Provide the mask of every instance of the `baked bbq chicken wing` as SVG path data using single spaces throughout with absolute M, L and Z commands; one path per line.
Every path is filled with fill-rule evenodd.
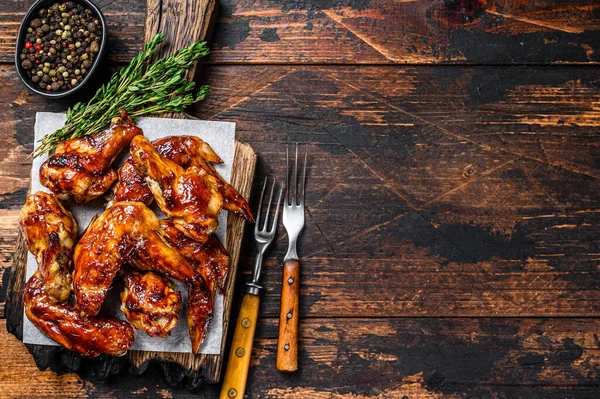
M 49 297 L 44 288 L 44 280 L 38 270 L 29 280 L 24 290 L 24 305 L 27 318 L 44 334 L 62 346 L 79 354 L 92 358 L 105 354 L 116 356 L 123 356 L 134 343 L 134 334 L 133 329 L 128 323 L 118 319 L 99 316 L 83 316 L 72 303 L 57 303 Z
M 181 294 L 175 290 L 175 284 L 168 279 L 153 272 L 140 273 L 132 270 L 124 270 L 122 274 L 123 282 L 123 289 L 121 293 L 121 309 L 129 321 L 135 328 L 143 330 L 151 337 L 165 337 L 176 326 L 181 308 Z
M 198 167 L 202 169 L 208 174 L 214 177 L 211 182 L 223 198 L 223 208 L 239 216 L 243 217 L 249 221 L 254 222 L 254 219 L 248 203 L 233 187 L 224 180 L 214 168 L 211 163 L 221 163 L 223 162 L 208 144 L 199 138 L 194 136 L 172 136 L 157 140 L 151 143 L 156 147 L 158 152 L 166 158 L 173 161 L 185 169 L 192 167 Z
M 211 163 L 221 163 L 223 162 L 207 143 L 195 136 L 171 136 L 151 142 L 160 155 L 186 169 L 194 166 L 200 168 L 206 173 L 214 177 L 210 181 L 223 198 L 223 208 L 252 222 L 254 219 L 248 203 L 237 191 L 220 176 Z M 152 193 L 146 184 L 145 179 L 136 172 L 132 159 L 130 157 L 119 170 L 119 182 L 115 194 L 114 201 L 138 201 L 150 204 L 153 199 Z
M 227 276 L 229 264 L 229 254 L 215 235 L 211 235 L 205 243 L 198 242 L 189 238 L 176 228 L 170 220 L 161 220 L 161 226 L 167 234 L 167 239 L 196 269 L 202 275 L 206 282 L 206 287 L 190 286 L 188 293 L 188 325 L 192 346 L 193 353 L 198 353 L 213 315 L 215 296 L 217 290 L 223 290 Z
M 203 242 L 215 231 L 218 225 L 217 216 L 223 206 L 223 199 L 219 192 L 214 188 L 216 179 L 197 166 L 186 169 L 160 155 L 153 145 L 144 136 L 138 136 L 132 141 L 130 150 L 132 159 L 138 172 L 143 175 L 162 212 L 172 220 L 176 228 L 192 239 Z
M 130 143 L 134 136 L 142 134 L 142 130 L 133 123 L 123 110 L 122 116 L 113 118 L 110 128 L 98 133 L 63 141 L 56 147 L 55 154 L 46 160 L 40 169 L 40 183 L 64 199 L 69 195 L 78 203 L 87 202 L 105 193 L 112 185 L 117 178 L 117 173 L 110 166 L 118 154 Z
M 72 256 L 77 234 L 77 225 L 72 215 L 60 202 L 54 195 L 43 192 L 38 192 L 27 197 L 26 202 L 20 213 L 20 226 L 29 250 L 35 255 L 46 292 L 50 300 L 57 301 L 63 301 L 68 299 L 71 291 L 72 281 Z
M 77 307 L 86 314 L 94 316 L 98 313 L 113 280 L 116 274 L 125 262 L 138 269 L 158 272 L 177 280 L 194 285 L 204 285 L 203 279 L 177 250 L 165 241 L 163 231 L 155 214 L 143 204 L 138 202 L 118 202 L 106 210 L 91 223 L 75 248 L 74 255 L 74 288 Z

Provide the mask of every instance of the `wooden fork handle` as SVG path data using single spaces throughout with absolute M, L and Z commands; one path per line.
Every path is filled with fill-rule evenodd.
M 254 337 L 258 317 L 259 305 L 260 300 L 259 296 L 246 293 L 243 298 L 241 307 L 236 325 L 228 362 L 219 399 L 244 398 L 245 391 Z
M 286 372 L 296 371 L 298 367 L 298 322 L 300 270 L 300 265 L 298 260 L 289 260 L 284 263 L 279 326 L 276 366 L 278 370 Z

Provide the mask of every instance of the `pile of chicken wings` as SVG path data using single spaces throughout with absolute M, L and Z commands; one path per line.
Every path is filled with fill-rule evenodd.
M 154 337 L 166 337 L 177 323 L 182 305 L 181 296 L 171 279 L 185 283 L 189 286 L 187 319 L 193 353 L 198 353 L 212 317 L 216 294 L 224 289 L 229 267 L 229 255 L 214 233 L 218 225 L 217 216 L 223 208 L 250 221 L 254 221 L 248 202 L 216 172 L 212 164 L 223 162 L 207 143 L 194 136 L 173 136 L 150 142 L 124 111 L 121 116 L 114 118 L 109 128 L 101 132 L 62 142 L 40 168 L 40 182 L 53 193 L 38 192 L 28 197 L 20 215 L 20 226 L 28 248 L 36 257 L 38 269 L 27 283 L 24 294 L 26 316 L 43 333 L 67 349 L 89 357 L 107 354 L 122 357 L 134 343 L 134 327 Z M 79 238 L 76 220 L 61 201 L 69 198 L 78 203 L 88 202 L 103 195 L 108 199 L 104 212 L 93 220 Z M 111 286 L 120 289 L 121 309 L 129 322 L 102 315 L 102 305 Z M 129 145 L 130 155 L 117 172 L 111 168 L 116 156 Z M 148 206 L 154 201 L 167 219 L 161 220 Z

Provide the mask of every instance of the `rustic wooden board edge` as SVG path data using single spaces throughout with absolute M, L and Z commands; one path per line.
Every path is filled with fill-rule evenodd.
M 147 0 L 144 34 L 144 43 L 147 43 L 159 32 L 165 35 L 166 39 L 161 45 L 158 56 L 162 57 L 173 54 L 177 50 L 185 47 L 198 40 L 209 40 L 217 20 L 219 0 Z M 193 82 L 201 67 L 201 63 L 197 61 L 194 66 L 186 72 L 186 77 Z M 170 114 L 164 117 L 171 117 Z
M 151 361 L 157 361 L 163 370 L 166 379 L 172 383 L 179 383 L 187 376 L 189 386 L 193 387 L 203 382 L 215 383 L 219 382 L 228 327 L 239 258 L 245 223 L 245 219 L 229 214 L 227 226 L 227 249 L 230 254 L 230 270 L 224 293 L 223 336 L 220 355 L 194 355 L 190 353 L 174 353 L 139 351 L 130 351 L 126 357 L 129 362 L 123 362 L 122 359 L 103 357 L 95 365 L 99 376 L 106 377 L 128 365 L 136 375 L 143 373 Z M 27 249 L 20 233 L 13 258 L 13 266 L 8 288 L 5 315 L 7 322 L 7 330 L 22 342 L 23 306 L 23 290 L 25 283 Z M 257 160 L 256 152 L 247 144 L 236 140 L 235 144 L 231 178 L 231 183 L 242 196 L 249 199 Z M 55 363 L 56 358 L 60 353 L 62 366 L 66 366 L 69 371 L 77 371 L 81 366 L 83 359 L 59 348 L 39 345 L 27 345 L 39 368 L 44 369 Z
M 12 334 L 21 341 L 23 340 L 22 322 L 23 312 L 23 291 L 25 283 L 27 252 L 26 246 L 21 233 L 19 232 L 15 249 L 12 261 L 11 273 L 7 290 L 7 296 L 5 306 L 5 317 L 7 320 L 7 331 Z

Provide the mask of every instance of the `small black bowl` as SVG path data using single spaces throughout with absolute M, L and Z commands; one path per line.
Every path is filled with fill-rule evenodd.
M 38 16 L 38 13 L 41 8 L 49 8 L 52 4 L 65 1 L 63 0 L 37 0 L 30 8 L 22 21 L 18 32 L 15 57 L 16 68 L 21 81 L 32 91 L 48 98 L 62 98 L 73 94 L 81 90 L 88 82 L 92 80 L 96 72 L 100 70 L 99 65 L 103 62 L 106 51 L 107 43 L 107 26 L 103 15 L 99 8 L 90 0 L 70 0 L 77 4 L 80 4 L 87 8 L 91 9 L 100 22 L 102 32 L 100 44 L 100 49 L 90 69 L 87 74 L 78 85 L 71 89 L 58 92 L 48 91 L 43 90 L 37 85 L 32 82 L 30 77 L 22 66 L 19 57 L 21 51 L 24 45 L 24 41 L 30 21 Z

